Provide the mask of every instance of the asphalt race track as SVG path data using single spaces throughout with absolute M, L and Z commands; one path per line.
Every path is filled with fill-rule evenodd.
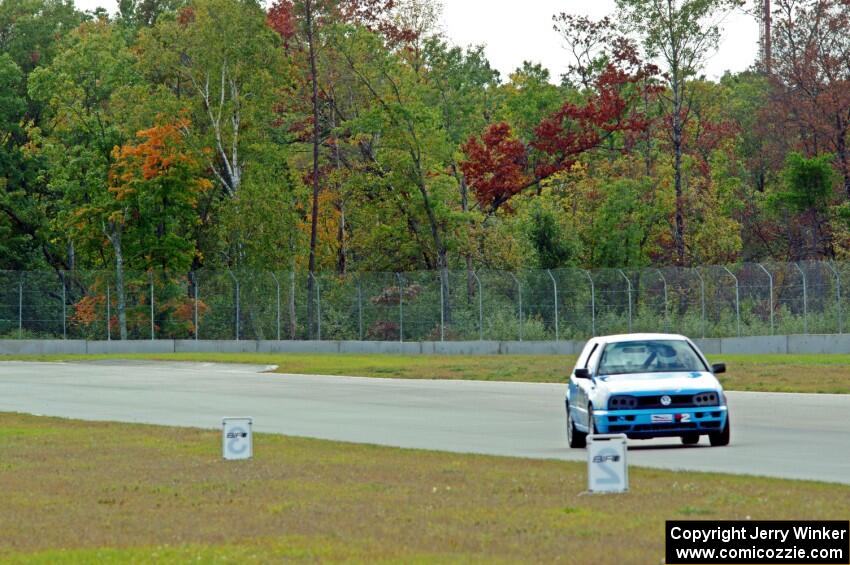
M 92 420 L 107 420 L 209 428 L 219 427 L 223 416 L 252 416 L 256 431 L 404 447 L 540 458 L 585 460 L 585 451 L 566 448 L 563 385 L 456 381 L 436 381 L 307 376 L 262 373 L 268 367 L 185 363 L 128 362 L 52 363 L 0 362 L 0 410 Z M 724 448 L 711 448 L 704 436 L 698 446 L 682 447 L 677 438 L 630 442 L 629 463 L 641 466 L 751 474 L 850 483 L 850 395 L 728 393 L 732 423 L 732 445 Z M 262 439 L 255 443 L 255 453 L 262 450 Z

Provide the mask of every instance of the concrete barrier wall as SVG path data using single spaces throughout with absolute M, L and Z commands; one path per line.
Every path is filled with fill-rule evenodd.
M 86 342 L 86 353 L 91 354 L 114 354 L 119 353 L 123 354 L 166 353 L 172 353 L 175 351 L 174 346 L 174 340 L 140 340 L 128 341 L 112 340 L 110 341 L 90 341 Z
M 797 353 L 801 354 L 806 353 L 820 353 L 824 354 L 833 353 L 850 353 L 850 335 L 791 335 L 787 337 L 788 342 L 786 350 L 790 353 Z
M 777 354 L 788 353 L 788 340 L 787 336 L 756 336 L 754 337 L 728 338 L 721 338 L 720 351 L 721 354 Z
M 183 353 L 257 353 L 257 341 L 217 340 L 174 340 L 174 352 Z
M 202 353 L 315 353 L 388 354 L 489 355 L 510 354 L 541 355 L 574 355 L 580 353 L 585 341 L 529 342 L 470 341 L 466 342 L 370 342 L 344 341 L 227 341 L 181 340 L 95 341 L 73 340 L 0 340 L 0 355 L 83 354 L 109 354 L 193 352 Z M 761 336 L 755 337 L 695 339 L 696 344 L 708 355 L 741 354 L 832 354 L 850 353 L 850 335 L 793 335 L 789 336 Z
M 85 340 L 0 340 L 0 354 L 13 355 L 68 354 L 85 354 L 87 344 Z
M 718 338 L 704 338 L 693 340 L 705 355 L 718 355 L 722 353 L 722 340 Z

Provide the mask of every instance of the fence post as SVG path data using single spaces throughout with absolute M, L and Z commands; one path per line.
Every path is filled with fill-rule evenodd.
M 483 290 L 481 282 L 476 272 L 473 269 L 472 273 L 477 283 L 478 288 L 479 316 L 479 341 L 483 341 Z
M 705 339 L 706 329 L 706 315 L 705 292 L 705 282 L 698 268 L 696 267 L 692 269 L 696 274 L 699 279 L 700 283 L 701 309 L 701 337 Z
M 151 340 L 155 340 L 155 319 L 154 296 L 154 292 L 153 273 L 149 271 L 150 295 L 150 322 Z
M 808 334 L 807 309 L 807 283 L 805 273 L 803 269 L 799 265 L 799 263 L 794 263 L 794 265 L 800 273 L 802 278 L 803 288 L 803 303 L 804 325 L 804 334 Z
M 512 272 L 508 272 L 508 273 L 517 285 L 518 298 L 519 308 L 519 341 L 522 342 L 523 340 L 523 315 L 522 292 L 522 288 L 521 284 L 517 278 Z
M 66 285 L 64 273 L 63 271 L 60 275 L 62 282 L 62 321 L 63 339 L 67 339 L 66 320 L 67 319 L 66 312 L 66 303 L 67 299 L 66 292 Z
M 193 313 L 194 323 L 194 337 L 195 341 L 199 341 L 199 319 L 198 315 L 199 297 L 199 289 L 197 277 L 196 273 L 192 272 L 190 273 L 193 283 L 193 287 L 194 303 L 193 307 L 194 311 Z
M 728 267 L 724 266 L 724 270 L 733 278 L 735 282 L 736 302 L 736 318 L 737 336 L 741 338 L 740 317 L 740 304 L 739 285 L 739 281 L 736 275 L 733 274 L 731 270 L 728 269 Z
M 588 279 L 590 283 L 591 287 L 591 311 L 592 333 L 592 337 L 596 337 L 595 314 L 595 284 L 593 280 L 592 276 L 590 272 L 583 269 L 582 271 Z
M 835 276 L 836 280 L 836 299 L 838 320 L 838 324 L 839 334 L 843 334 L 843 322 L 842 318 L 841 295 L 841 282 L 840 273 L 830 261 L 825 263 Z
M 445 341 L 445 300 L 444 292 L 442 274 L 441 270 L 438 276 L 439 280 L 440 296 L 440 341 L 443 342 Z
M 22 329 L 22 321 L 23 299 L 23 282 L 24 274 L 21 272 L 19 280 L 19 289 L 18 314 L 19 330 L 19 339 L 21 339 L 23 334 Z
M 234 282 L 235 288 L 235 337 L 236 341 L 240 341 L 240 285 L 238 279 L 234 275 L 231 270 L 228 269 L 228 273 Z
M 758 263 L 757 264 L 767 275 L 769 279 L 769 299 L 770 317 L 770 321 L 771 335 L 774 335 L 775 332 L 774 327 L 774 317 L 773 294 L 773 276 L 762 264 Z
M 404 342 L 403 333 L 404 326 L 403 325 L 404 316 L 403 309 L 403 293 L 402 278 L 400 273 L 396 273 L 396 277 L 398 285 L 399 297 L 399 340 L 402 344 Z
M 547 269 L 548 274 L 553 283 L 554 293 L 555 321 L 555 332 L 556 342 L 559 341 L 559 317 L 558 298 L 558 294 L 557 283 L 554 277 L 551 272 L 551 270 Z
M 280 341 L 281 339 L 281 314 L 280 291 L 280 286 L 279 281 L 274 272 L 270 270 L 270 273 L 275 283 L 276 287 L 276 330 L 277 340 Z
M 663 273 L 660 269 L 656 269 L 661 279 L 663 284 L 664 298 L 664 311 L 665 327 L 665 331 L 670 331 L 669 317 L 668 310 L 669 312 L 668 301 L 668 285 L 665 277 Z
M 631 333 L 632 331 L 632 286 L 629 278 L 622 269 L 618 269 L 618 271 L 627 282 L 628 308 L 628 332 Z
M 358 307 L 358 330 L 359 340 L 363 342 L 363 322 L 362 299 L 362 290 L 360 276 L 358 273 L 357 278 L 357 285 Z
M 107 282 L 106 291 L 106 315 L 107 341 L 111 341 L 111 306 L 110 287 Z
M 320 341 L 322 340 L 321 333 L 321 291 L 319 279 L 312 273 L 311 274 L 316 286 L 317 322 L 317 340 Z

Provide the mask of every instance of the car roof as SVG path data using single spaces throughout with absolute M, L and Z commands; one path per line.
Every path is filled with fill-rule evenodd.
M 619 343 L 633 341 L 662 340 L 687 341 L 688 338 L 682 335 L 674 334 L 650 333 L 635 333 L 631 334 L 624 334 L 604 336 L 599 336 L 594 340 L 609 343 Z

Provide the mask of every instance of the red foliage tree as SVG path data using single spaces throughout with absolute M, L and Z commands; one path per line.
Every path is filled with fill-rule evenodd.
M 284 42 L 285 47 L 288 49 L 292 40 L 296 34 L 296 26 L 294 10 L 294 3 L 290 0 L 277 0 L 269 9 L 267 13 L 267 24 L 280 35 Z
M 772 69 L 772 78 L 775 98 L 772 118 L 785 123 L 798 132 L 797 148 L 812 156 L 829 151 L 835 155 L 836 166 L 842 176 L 845 198 L 850 198 L 850 100 L 850 36 L 847 31 L 850 26 L 850 0 L 778 0 L 776 4 Z
M 315 25 L 320 26 L 328 22 L 334 22 L 355 24 L 383 34 L 390 42 L 409 41 L 415 38 L 413 32 L 396 25 L 392 16 L 395 0 L 312 0 L 310 9 L 314 12 Z M 269 26 L 281 35 L 287 48 L 293 46 L 292 42 L 299 30 L 298 18 L 303 18 L 304 10 L 299 4 L 298 0 L 276 0 L 267 11 L 267 21 Z
M 499 122 L 489 126 L 479 140 L 473 136 L 462 148 L 467 159 L 460 165 L 467 180 L 474 190 L 475 195 L 482 208 L 497 208 L 529 185 L 529 176 L 526 172 L 528 161 L 525 145 L 514 137 L 512 129 L 507 123 Z
M 559 172 L 570 169 L 585 153 L 601 147 L 618 134 L 628 137 L 644 131 L 649 125 L 648 117 L 635 109 L 638 101 L 649 91 L 656 89 L 648 79 L 657 72 L 654 67 L 637 65 L 635 70 L 630 69 L 636 63 L 631 52 L 616 52 L 615 62 L 609 62 L 594 81 L 595 89 L 582 104 L 567 101 L 555 112 L 542 120 L 535 130 L 534 138 L 526 145 L 513 137 L 509 125 L 501 123 L 489 126 L 479 141 L 474 136 L 463 147 L 466 157 L 462 167 L 467 180 L 482 207 L 492 212 L 522 191 Z M 527 156 L 534 149 L 540 156 L 532 166 Z

